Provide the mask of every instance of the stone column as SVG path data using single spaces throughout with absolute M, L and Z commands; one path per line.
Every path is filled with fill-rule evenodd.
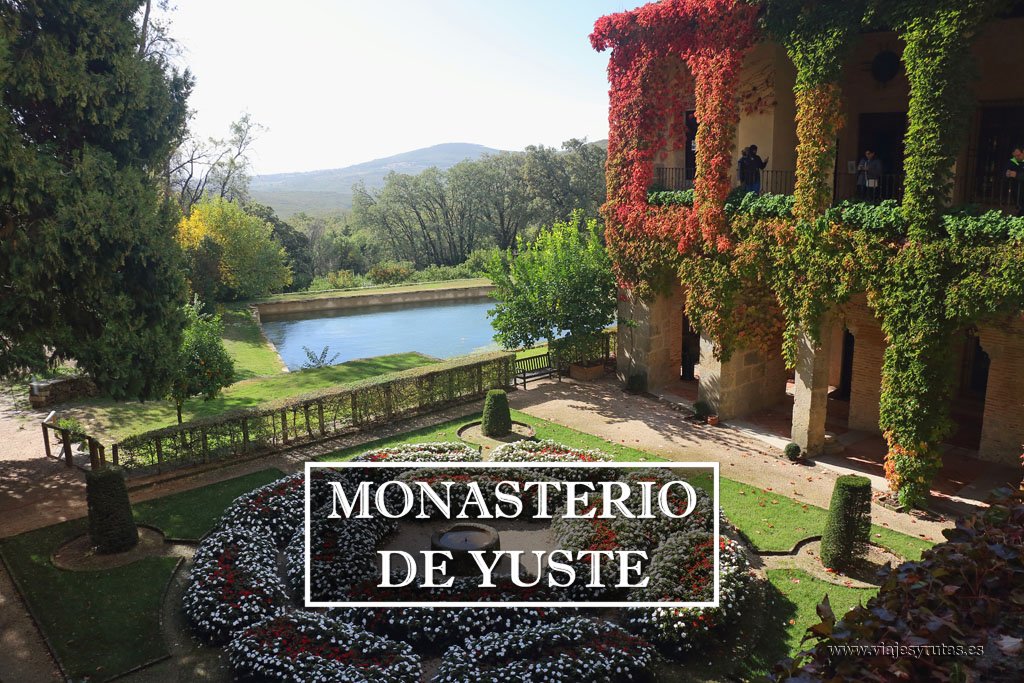
M 847 326 L 854 338 L 854 347 L 848 428 L 876 434 L 880 433 L 879 418 L 882 368 L 885 346 L 885 340 L 879 324 L 861 296 L 859 301 L 846 305 Z
M 1001 327 L 982 327 L 979 331 L 979 338 L 983 349 L 988 355 L 990 360 L 978 457 L 983 460 L 1018 466 L 1024 437 L 1024 340 L 1020 324 Z
M 821 323 L 821 342 L 816 346 L 809 333 L 802 332 L 798 341 L 795 375 L 794 400 L 792 419 L 792 441 L 799 445 L 804 452 L 812 457 L 821 454 L 824 448 L 829 386 L 834 338 L 830 316 Z
M 651 301 L 644 301 L 625 291 L 621 292 L 618 311 L 617 377 L 624 385 L 632 374 L 645 374 L 649 389 L 656 389 L 679 379 L 681 363 L 683 294 L 679 285 L 666 295 L 659 296 Z
M 702 333 L 700 341 L 700 381 L 698 389 L 698 400 L 706 401 L 722 420 L 738 418 L 778 404 L 785 398 L 786 372 L 780 351 L 766 352 L 755 349 L 737 349 L 726 362 L 715 357 L 713 341 Z

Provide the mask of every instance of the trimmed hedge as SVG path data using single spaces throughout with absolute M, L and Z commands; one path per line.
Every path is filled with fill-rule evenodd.
M 105 468 L 86 471 L 88 517 L 90 539 L 99 554 L 115 553 L 125 551 L 135 546 L 138 541 L 138 532 L 133 516 L 124 475 L 120 468 Z
M 218 416 L 168 427 L 131 437 L 116 445 L 120 465 L 130 474 L 147 474 L 187 466 L 269 452 L 301 443 L 314 442 L 357 430 L 479 399 L 492 389 L 504 389 L 511 385 L 515 355 L 506 351 L 460 357 L 449 361 L 389 374 L 355 383 L 266 404 L 257 408 L 227 412 Z
M 868 478 L 856 475 L 842 475 L 836 481 L 821 541 L 821 560 L 825 566 L 834 569 L 842 569 L 849 566 L 856 558 L 863 555 L 870 540 L 871 512 L 871 484 Z
M 512 429 L 512 423 L 507 394 L 504 390 L 491 390 L 487 394 L 482 416 L 482 431 L 485 436 L 492 437 L 502 437 L 508 435 Z
M 800 459 L 802 455 L 802 450 L 800 446 L 794 442 L 790 442 L 785 446 L 784 451 L 785 456 L 791 461 L 796 461 Z

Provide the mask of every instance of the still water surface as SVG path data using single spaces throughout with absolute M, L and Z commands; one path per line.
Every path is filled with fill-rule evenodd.
M 328 358 L 337 353 L 336 363 L 362 358 L 413 351 L 439 358 L 448 358 L 477 351 L 498 349 L 486 311 L 495 303 L 489 299 L 466 302 L 385 305 L 327 313 L 317 313 L 315 318 L 308 315 L 264 317 L 262 328 L 290 370 L 300 370 L 307 359 L 303 346 L 309 347 L 317 356 L 325 345 L 330 348 Z

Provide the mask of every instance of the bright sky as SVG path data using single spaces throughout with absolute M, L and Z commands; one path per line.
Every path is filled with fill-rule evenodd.
M 202 136 L 226 137 L 230 122 L 246 111 L 268 129 L 256 144 L 252 158 L 257 174 L 335 168 L 445 142 L 471 142 L 502 149 L 521 149 L 530 144 L 555 146 L 572 137 L 605 138 L 607 134 L 607 55 L 593 51 L 587 39 L 598 16 L 643 4 L 638 0 L 176 0 L 172 32 L 186 50 L 183 59 L 198 79 L 190 104 L 197 112 L 192 128 Z

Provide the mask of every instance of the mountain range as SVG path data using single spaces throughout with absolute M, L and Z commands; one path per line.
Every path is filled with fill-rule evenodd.
M 351 185 L 362 180 L 369 189 L 383 187 L 385 176 L 391 172 L 417 174 L 431 167 L 446 169 L 466 159 L 476 159 L 485 154 L 497 153 L 501 151 L 481 145 L 468 143 L 445 143 L 341 168 L 314 171 L 260 175 L 251 178 L 250 197 L 255 201 L 273 207 L 279 216 L 286 218 L 297 213 L 322 214 L 349 209 L 352 201 Z

